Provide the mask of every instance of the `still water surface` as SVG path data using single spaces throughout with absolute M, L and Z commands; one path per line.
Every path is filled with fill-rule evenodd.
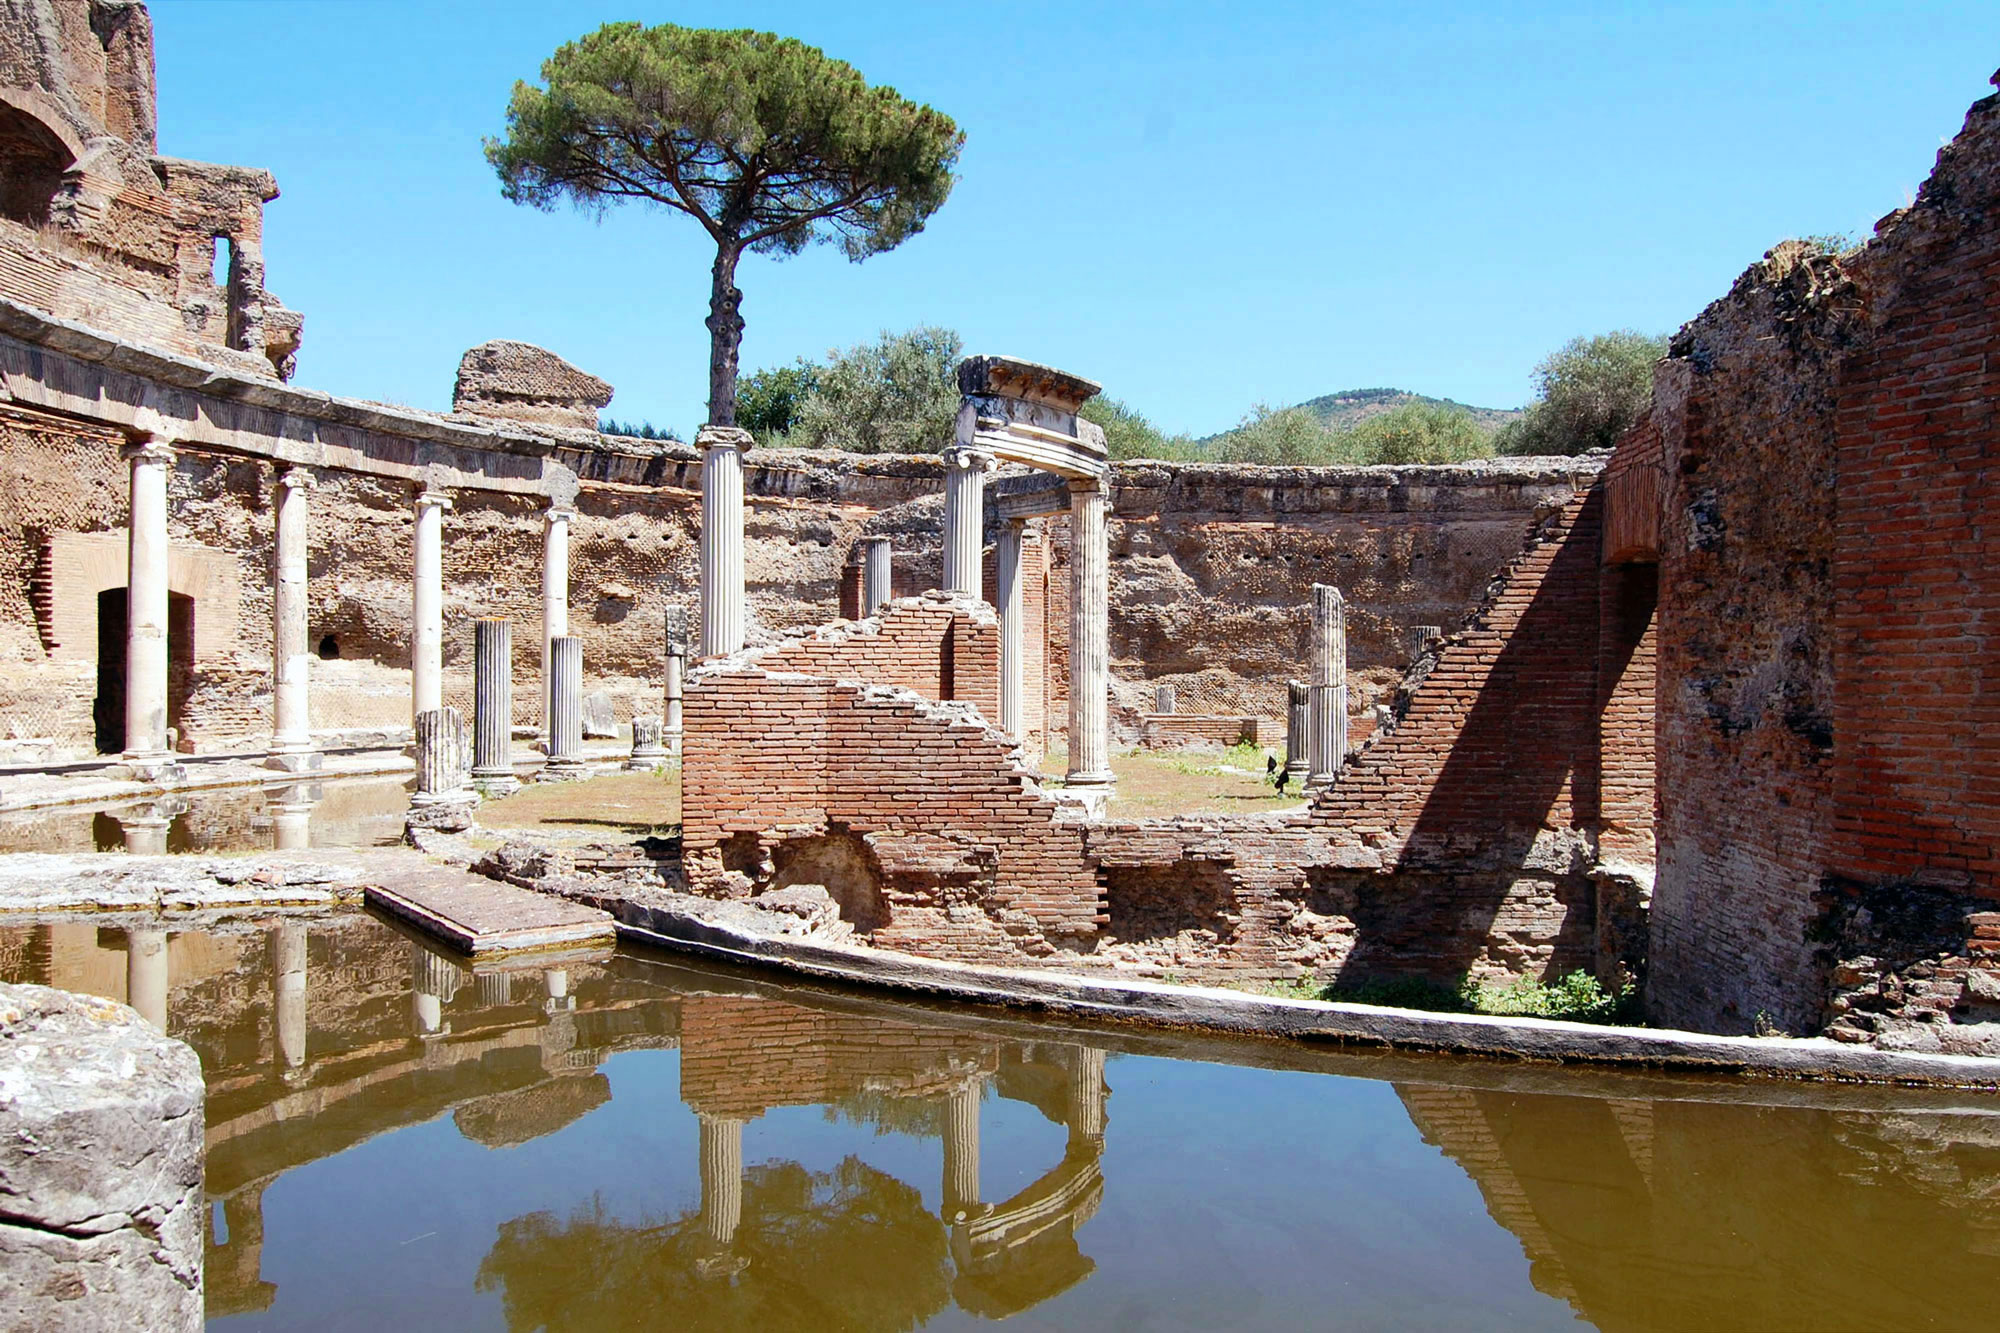
M 477 974 L 372 917 L 281 919 L 169 936 L 73 921 L 0 931 L 0 975 L 134 1000 L 199 1050 L 209 1081 L 207 1302 L 213 1329 L 956 1330 L 1004 1319 L 1021 1329 L 1994 1328 L 1992 1284 L 2000 1269 L 2000 1120 L 1979 1096 L 1649 1079 L 1051 1026 L 800 990 L 628 955 Z

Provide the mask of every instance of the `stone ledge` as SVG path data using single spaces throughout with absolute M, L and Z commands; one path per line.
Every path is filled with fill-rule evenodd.
M 1542 1019 L 1443 1014 L 1352 1004 L 1263 997 L 1227 990 L 928 960 L 877 949 L 762 937 L 658 908 L 613 902 L 622 940 L 813 978 L 961 1002 L 1191 1030 L 1282 1037 L 1301 1042 L 1747 1077 L 2000 1090 L 2000 1059 L 1906 1053 L 1854 1046 L 1822 1038 L 1754 1038 L 1573 1023 Z

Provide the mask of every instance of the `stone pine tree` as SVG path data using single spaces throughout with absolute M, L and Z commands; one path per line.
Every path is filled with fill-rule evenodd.
M 688 214 L 706 229 L 716 245 L 708 326 L 711 336 L 708 421 L 735 425 L 735 386 L 744 320 L 734 275 L 745 252 L 792 256 L 814 241 L 838 244 L 855 263 L 896 246 L 919 230 L 949 194 L 964 137 L 950 118 L 884 87 L 871 87 L 854 68 L 794 39 L 748 30 L 722 31 L 620 22 L 561 46 L 541 67 L 543 87 L 517 82 L 508 110 L 506 138 L 486 140 L 485 150 L 509 199 L 547 209 L 565 200 L 590 210 L 633 199 Z

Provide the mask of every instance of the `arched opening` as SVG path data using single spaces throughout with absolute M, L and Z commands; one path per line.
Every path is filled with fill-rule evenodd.
M 63 175 L 75 157 L 61 138 L 39 119 L 20 108 L 0 100 L 0 216 L 30 227 L 40 227 L 48 223 L 51 203 L 61 187 Z
M 332 634 L 326 634 L 319 642 L 317 649 L 317 656 L 322 660 L 338 660 L 341 656 L 341 650 L 336 636 Z
M 97 752 L 116 755 L 127 748 L 125 720 L 128 637 L 128 590 L 122 586 L 99 592 L 97 608 L 97 691 L 92 707 Z M 194 602 L 190 595 L 169 592 L 167 726 L 178 735 L 184 732 L 184 710 L 193 672 Z

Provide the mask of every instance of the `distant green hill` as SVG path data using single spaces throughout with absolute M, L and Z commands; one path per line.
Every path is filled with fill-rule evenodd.
M 1469 413 L 1484 431 L 1492 431 L 1521 416 L 1521 409 L 1496 409 L 1471 406 L 1448 399 L 1431 397 L 1393 388 L 1369 388 L 1343 391 L 1314 398 L 1298 405 L 1313 412 L 1325 423 L 1336 428 L 1351 428 L 1369 417 L 1412 403 L 1439 405 L 1461 409 Z

